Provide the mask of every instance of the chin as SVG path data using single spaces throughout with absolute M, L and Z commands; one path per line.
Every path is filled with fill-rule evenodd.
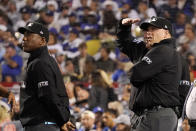
M 23 46 L 23 51 L 29 53 L 30 51 L 24 47 Z
M 149 48 L 147 49 L 151 48 L 150 44 L 146 44 L 146 48 Z

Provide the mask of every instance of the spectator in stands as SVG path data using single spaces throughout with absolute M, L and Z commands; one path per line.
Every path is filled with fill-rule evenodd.
M 124 3 L 122 8 L 121 13 L 120 11 L 117 15 L 118 20 L 120 20 L 122 18 L 129 18 L 127 17 L 132 18 L 139 18 L 139 16 L 138 12 L 134 9 L 133 9 L 132 5 L 129 4 L 129 2 L 125 3 Z M 126 13 L 127 15 L 128 16 L 125 15 Z
M 75 70 L 72 60 L 68 59 L 66 59 L 65 65 L 65 69 L 63 69 L 61 70 L 65 72 L 64 73 L 63 76 L 64 74 L 64 78 L 67 82 L 67 80 L 70 81 L 77 81 L 78 79 L 78 75 L 75 71 Z
M 63 50 L 65 53 L 67 57 L 68 58 L 72 59 L 79 55 L 79 51 L 78 49 L 79 45 L 84 41 L 79 37 L 79 31 L 77 29 L 73 28 L 69 31 L 69 34 L 68 39 L 63 42 L 62 47 L 63 45 Z
M 12 112 L 13 112 L 16 105 L 15 98 L 14 94 L 1 85 L 0 86 L 0 97 L 3 97 L 8 98 L 8 104 L 11 104 L 12 106 Z
M 6 27 L 6 31 L 12 31 L 12 23 L 6 13 L 1 11 L 0 9 L 0 25 L 2 25 Z
M 21 20 L 17 21 L 15 25 L 14 23 L 14 29 L 16 32 L 18 28 L 21 27 L 25 26 L 27 22 L 31 21 L 32 10 L 29 6 L 25 6 L 20 9 L 21 16 Z
M 92 71 L 91 78 L 91 85 L 92 87 L 90 89 L 90 95 L 88 103 L 89 103 L 89 108 L 92 109 L 95 107 L 99 106 L 100 107 L 105 110 L 106 108 L 107 110 L 107 104 L 112 101 L 115 101 L 117 99 L 113 89 L 111 86 L 111 83 L 106 73 L 102 70 L 97 70 L 93 72 Z
M 182 56 L 186 57 L 187 54 L 191 52 L 190 51 L 189 38 L 187 36 L 183 35 L 182 35 L 178 38 L 177 42 L 178 41 L 177 43 L 178 47 L 177 49 L 179 53 L 180 52 L 182 55 Z
M 107 84 L 102 77 L 100 72 L 99 71 L 95 71 L 92 73 L 91 80 L 91 86 L 92 86 L 90 90 L 90 94 L 88 104 L 89 102 L 89 108 L 92 109 L 95 107 L 99 106 L 100 107 L 105 110 L 106 108 L 107 110 L 107 108 L 109 93 L 107 90 L 107 88 L 109 88 Z
M 79 26 L 80 28 L 80 23 L 78 23 L 78 21 L 76 13 L 73 12 L 69 14 L 68 17 L 68 23 L 66 24 L 65 22 L 61 28 L 60 26 L 60 35 L 65 39 L 69 38 L 67 36 L 69 33 L 71 29 L 72 31 L 72 28 L 74 28 L 78 30 L 79 31 L 81 30 L 76 27 Z
M 108 73 L 110 73 L 114 72 L 115 68 L 116 70 L 117 65 L 109 56 L 109 55 L 111 51 L 110 47 L 108 47 L 108 43 L 103 43 L 103 45 L 102 43 L 103 47 L 101 47 L 100 51 L 101 55 L 101 58 L 96 61 L 97 69 L 101 69 Z
M 61 8 L 61 12 L 60 12 L 58 17 L 58 21 L 56 21 L 56 24 L 59 26 L 56 26 L 57 30 L 59 31 L 62 26 L 70 24 L 69 23 L 69 16 L 68 18 L 71 9 L 67 6 L 62 6 Z
M 186 57 L 187 61 L 188 61 L 189 65 L 190 74 L 191 82 L 195 82 L 194 81 L 196 78 L 196 58 L 193 53 L 188 53 Z
M 85 39 L 85 40 L 96 39 L 97 37 L 98 31 L 99 33 L 98 29 L 99 31 L 99 25 L 97 23 L 97 16 L 94 12 L 90 12 L 90 14 L 89 12 L 86 18 L 86 22 L 83 22 L 81 25 L 81 30 L 84 35 Z
M 57 32 L 53 27 L 54 31 L 51 30 L 49 34 L 48 49 L 50 53 L 54 56 L 56 53 L 63 52 L 63 51 L 62 47 L 60 43 L 58 43 L 58 36 Z
M 85 131 L 92 130 L 96 130 L 96 127 L 94 123 L 95 121 L 95 115 L 92 111 L 88 110 L 84 111 L 81 115 L 81 126 L 78 131 Z
M 48 2 L 47 0 L 47 8 L 51 11 L 56 12 L 58 9 L 58 3 L 57 2 L 53 0 L 49 0 Z
M 143 0 L 141 1 L 139 1 L 138 8 L 139 16 L 141 20 L 149 19 L 149 18 L 153 16 L 157 16 L 157 15 L 154 8 L 149 8 L 147 2 L 148 1 Z
M 73 10 L 78 10 L 83 7 L 88 6 L 90 6 L 91 2 L 91 0 L 73 0 L 72 5 Z
M 94 60 L 92 56 L 89 55 L 87 51 L 87 47 L 86 43 L 81 43 L 83 44 L 80 44 L 78 48 L 79 48 L 80 55 L 74 58 L 73 60 L 73 64 L 76 72 L 79 76 L 81 78 L 85 75 L 84 73 L 84 69 L 86 66 L 85 62 L 88 58 L 88 60 L 92 60 L 92 61 Z
M 188 15 L 188 19 L 192 18 L 193 17 L 194 9 L 194 3 L 193 2 L 195 1 L 191 0 L 178 0 L 178 1 L 177 5 L 179 9 L 183 11 L 186 15 L 187 17 Z
M 115 12 L 113 11 L 114 9 L 113 4 L 109 3 L 104 6 L 106 6 L 102 12 L 101 19 L 102 19 L 102 23 L 101 24 L 102 28 L 101 30 L 108 33 L 113 34 L 115 33 L 115 29 L 117 22 L 117 20 Z M 111 0 L 110 2 L 112 2 Z
M 55 57 L 57 64 L 58 64 L 61 71 L 62 75 L 65 75 L 65 67 L 64 69 L 65 65 L 65 58 L 66 60 L 64 53 L 62 52 L 57 52 L 55 53 Z
M 8 110 L 9 106 L 8 105 L 2 101 L 0 101 L 0 130 L 3 131 L 16 131 L 16 128 L 14 124 L 6 124 L 10 122 L 11 122 L 11 116 L 9 112 L 9 108 Z M 4 103 L 4 105 L 2 104 Z
M 108 131 L 113 130 L 111 131 L 116 131 L 116 126 L 115 119 L 117 116 L 117 114 L 115 110 L 109 109 L 107 110 L 103 113 L 102 120 L 104 127 L 102 131 Z
M 18 80 L 16 79 L 20 76 L 22 67 L 23 66 L 23 62 L 22 57 L 17 54 L 16 51 L 15 46 L 13 44 L 9 44 L 6 48 L 6 52 L 3 58 L 2 60 L 1 58 L 1 62 L 5 62 L 2 66 L 2 81 L 6 81 L 6 80 L 11 78 L 12 82 L 14 82 Z
M 185 26 L 187 19 L 186 15 L 184 13 L 180 11 L 181 12 L 178 12 L 176 16 L 176 20 L 174 24 L 175 33 L 174 31 L 175 34 L 176 39 L 177 38 L 184 33 L 185 27 Z
M 194 54 L 195 57 L 196 55 L 196 50 L 195 52 L 196 48 L 196 39 L 195 35 L 196 35 L 194 28 L 191 24 L 186 24 L 185 26 L 185 30 L 184 35 L 188 37 L 189 41 L 189 45 L 190 49 L 189 47 L 190 51 Z
M 118 101 L 111 101 L 113 102 L 109 102 L 108 105 L 108 109 L 112 109 L 116 111 L 117 112 L 117 116 L 121 115 L 124 111 L 122 104 Z
M 98 106 L 98 107 L 93 108 L 93 112 L 95 113 L 95 121 L 96 129 L 99 131 L 103 130 L 102 129 L 102 115 L 104 111 L 101 107 Z
M 80 113 L 88 109 L 89 106 L 88 105 L 89 92 L 88 92 L 87 88 L 83 87 L 85 86 L 81 84 L 75 84 L 74 91 L 74 96 L 75 94 L 76 101 L 74 105 L 73 109 L 75 113 Z
M 128 115 L 121 114 L 123 115 L 120 115 L 114 120 L 116 124 L 116 131 L 130 131 L 131 130 L 130 127 L 130 120 Z
M 176 16 L 179 11 L 178 7 L 177 6 L 177 0 L 167 0 L 167 3 L 161 6 L 160 9 L 160 16 L 166 18 L 172 22 L 173 23 L 174 23 L 177 17 Z
M 19 20 L 19 16 L 18 18 L 19 14 L 20 16 L 19 12 L 17 12 L 16 2 L 14 1 L 10 1 L 9 0 L 8 7 L 7 11 L 6 11 L 11 21 L 15 23 L 15 22 Z
M 40 15 L 37 21 L 38 22 L 48 27 L 49 27 L 49 25 L 53 22 L 54 18 L 54 12 L 49 10 L 47 7 L 45 7 L 41 9 L 39 15 L 40 13 Z
M 86 65 L 84 69 L 84 75 L 81 80 L 82 82 L 86 82 L 88 85 L 90 83 L 91 75 L 96 69 L 96 64 L 94 59 L 86 59 L 85 61 L 85 65 Z
M 0 10 L 6 11 L 8 7 L 9 1 L 10 0 L 1 0 L 0 3 Z

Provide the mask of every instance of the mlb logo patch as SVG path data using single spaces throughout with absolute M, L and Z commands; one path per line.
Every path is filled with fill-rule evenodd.
M 43 81 L 38 83 L 38 88 L 45 87 L 43 86 L 48 86 L 48 81 Z

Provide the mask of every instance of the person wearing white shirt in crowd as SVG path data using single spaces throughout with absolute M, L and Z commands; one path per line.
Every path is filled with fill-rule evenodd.
M 80 54 L 78 49 L 79 45 L 84 41 L 82 39 L 78 37 L 79 33 L 76 29 L 74 29 L 74 28 L 70 30 L 68 40 L 65 40 L 62 45 L 63 47 L 63 49 L 67 57 L 72 59 L 79 55 Z
M 72 9 L 74 10 L 78 8 L 84 6 L 82 5 L 89 6 L 90 6 L 92 0 L 73 0 L 72 3 Z
M 149 18 L 153 16 L 157 16 L 157 15 L 154 8 L 150 8 L 148 7 L 148 3 L 145 1 L 140 1 L 138 5 L 139 16 L 141 20 L 143 20 Z
M 25 26 L 27 22 L 28 24 L 29 20 L 30 22 L 31 20 L 32 11 L 30 7 L 26 6 L 22 7 L 20 10 L 21 16 L 21 20 L 17 21 L 15 25 L 14 23 L 14 29 L 16 32 L 18 28 L 21 27 Z

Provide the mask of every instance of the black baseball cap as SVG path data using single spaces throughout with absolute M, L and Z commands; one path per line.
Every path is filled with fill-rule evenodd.
M 171 22 L 166 19 L 162 17 L 158 17 L 152 16 L 149 21 L 143 22 L 140 26 L 141 29 L 146 30 L 147 30 L 147 29 L 150 25 L 156 27 L 157 28 L 164 29 L 169 31 L 172 36 L 173 32 L 173 28 Z
M 21 27 L 17 30 L 22 34 L 26 33 L 24 32 L 29 32 L 34 33 L 40 35 L 40 36 L 45 38 L 47 43 L 49 39 L 49 32 L 47 28 L 43 25 L 41 23 L 35 22 L 28 22 L 25 27 Z
M 25 6 L 20 9 L 20 13 L 26 13 L 31 14 L 32 13 L 32 9 L 28 6 Z

